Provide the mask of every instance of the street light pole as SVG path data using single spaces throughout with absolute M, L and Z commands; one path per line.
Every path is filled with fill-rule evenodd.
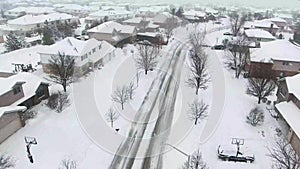
M 165 145 L 167 145 L 171 147 L 179 152 L 184 155 L 188 157 L 188 167 L 190 167 L 190 155 L 184 152 L 178 148 L 170 144 L 166 143 Z

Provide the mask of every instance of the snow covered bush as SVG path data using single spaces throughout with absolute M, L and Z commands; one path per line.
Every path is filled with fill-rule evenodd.
M 203 160 L 201 152 L 198 150 L 191 155 L 190 156 L 190 162 L 186 161 L 182 167 L 181 169 L 209 169 L 206 164 Z
M 13 168 L 15 166 L 15 162 L 14 161 L 10 156 L 4 155 L 1 154 L 0 157 L 0 168 L 3 169 Z
M 59 98 L 58 93 L 53 93 L 53 94 L 49 96 L 48 101 L 46 104 L 49 108 L 53 110 L 57 108 L 58 102 L 58 96 Z
M 32 110 L 28 110 L 30 111 L 25 111 L 22 115 L 22 119 L 25 121 L 29 119 L 35 118 L 37 114 L 37 112 Z
M 69 159 L 64 159 L 64 161 L 63 159 L 59 168 L 60 169 L 76 169 L 77 167 L 77 162 L 73 160 Z
M 70 102 L 68 96 L 68 94 L 66 93 L 60 92 L 52 94 L 48 99 L 48 102 L 46 104 L 50 109 L 55 110 L 59 113 L 62 112 L 63 109 L 67 106 L 68 106 L 69 102 Z
M 252 109 L 249 114 L 248 114 L 246 119 L 248 119 L 245 121 L 253 126 L 261 125 L 264 121 L 264 113 L 260 108 L 256 107 Z

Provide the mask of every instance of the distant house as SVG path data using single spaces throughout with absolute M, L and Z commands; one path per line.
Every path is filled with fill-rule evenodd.
M 48 14 L 53 13 L 55 12 L 53 7 L 41 7 L 31 6 L 28 6 L 24 7 L 18 7 L 5 11 L 4 15 L 8 18 L 10 19 L 14 19 L 19 17 L 23 15 L 44 15 Z
M 260 42 L 260 48 L 250 48 L 250 56 L 249 60 L 247 64 L 247 69 L 250 76 L 259 76 L 259 71 L 268 71 L 272 72 L 275 76 L 279 77 L 292 76 L 299 73 L 300 69 L 300 47 L 293 44 L 287 40 L 277 40 L 269 42 Z
M 159 25 L 157 25 L 153 24 L 153 20 L 149 18 L 141 17 L 134 17 L 136 18 L 132 18 L 124 21 L 122 23 L 126 25 L 135 26 L 137 28 L 138 32 L 154 32 L 158 31 Z
M 183 15 L 185 19 L 186 19 L 191 22 L 205 22 L 206 20 L 206 13 L 201 11 L 190 10 L 188 11 L 184 11 Z
M 48 46 L 45 50 L 40 52 L 41 62 L 43 69 L 45 73 L 51 73 L 48 67 L 51 57 L 58 57 L 58 53 L 59 53 L 75 57 L 75 66 L 76 72 L 80 76 L 86 73 L 92 69 L 97 67 L 102 66 L 107 62 L 113 57 L 115 56 L 114 52 L 115 48 L 107 42 L 103 41 L 98 41 L 93 38 L 86 41 L 79 40 L 71 37 L 68 37 L 52 45 Z
M 176 16 L 173 16 L 172 14 L 164 12 L 164 13 L 159 14 L 154 17 L 153 19 L 153 23 L 160 26 L 162 28 L 166 28 L 170 22 L 171 21 L 174 19 L 177 24 L 179 24 L 183 21 L 181 19 Z
M 251 21 L 245 22 L 244 27 L 245 31 L 247 29 L 254 29 L 252 28 L 262 29 L 269 32 L 273 35 L 277 34 L 276 33 L 279 29 L 279 27 L 275 24 L 269 20 L 254 20 L 256 21 Z
M 264 19 L 270 21 L 275 24 L 282 30 L 287 26 L 287 21 L 283 19 L 278 17 L 276 17 L 272 18 Z
M 123 25 L 113 21 L 109 21 L 104 23 L 103 23 L 91 29 L 87 30 L 88 35 L 90 38 L 94 38 L 98 40 L 104 40 L 112 44 L 113 45 L 115 45 L 124 40 L 132 41 L 130 40 L 135 37 L 137 33 L 137 29 L 135 26 Z
M 97 9 L 98 11 L 97 7 L 93 6 L 95 7 L 89 6 L 83 6 L 76 4 L 55 4 L 57 5 L 53 5 L 55 6 L 55 10 L 58 12 L 68 13 L 68 14 L 80 17 L 85 17 L 89 15 L 91 13 L 96 11 Z
M 146 6 L 142 6 L 137 9 L 136 14 L 138 16 L 154 17 L 158 14 L 165 11 L 170 9 L 171 8 L 167 5 L 162 5 L 152 6 L 148 6 L 144 5 Z
M 246 37 L 250 40 L 254 42 L 258 42 L 262 41 L 263 42 L 272 41 L 276 39 L 272 34 L 267 31 L 266 31 L 262 29 L 248 29 L 244 31 Z
M 281 124 L 283 133 L 286 137 L 288 141 L 292 146 L 299 156 L 300 154 L 300 125 L 299 121 L 300 117 L 300 90 L 299 86 L 300 82 L 300 75 L 294 75 L 296 76 L 289 77 L 279 80 L 279 85 L 277 93 L 277 104 L 275 104 L 275 108 L 276 112 L 280 114 L 280 119 L 279 124 Z
M 40 101 L 49 97 L 48 83 L 46 81 L 39 77 L 32 74 L 32 73 L 23 72 L 4 78 L 0 78 L 1 87 L 0 90 L 0 107 L 9 106 L 24 106 L 28 108 L 30 108 L 35 105 L 39 103 L 40 103 Z
M 63 23 L 65 22 L 70 23 L 79 21 L 79 18 L 65 13 L 50 13 L 52 14 L 43 15 L 45 14 L 39 15 L 25 15 L 21 17 L 12 20 L 8 20 L 7 25 L 0 25 L 0 31 L 4 34 L 10 34 L 8 33 L 13 32 L 16 34 L 25 36 L 27 32 L 31 34 L 37 31 L 37 29 L 42 28 L 46 25 L 55 25 L 59 23 Z
M 122 10 L 101 10 L 99 11 L 98 11 L 91 13 L 85 18 L 85 22 L 88 23 L 93 23 L 95 21 L 103 21 L 108 20 L 106 21 L 117 20 L 124 20 L 130 18 L 131 18 L 135 15 L 134 14 L 132 11 Z
M 25 125 L 24 121 L 22 119 L 22 115 L 24 111 L 26 111 L 27 108 L 23 106 L 7 106 L 3 107 L 0 107 L 0 143 L 1 143 L 7 139 L 10 136 Z

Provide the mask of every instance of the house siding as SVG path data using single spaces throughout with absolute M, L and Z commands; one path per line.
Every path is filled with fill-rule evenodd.
M 0 107 L 4 106 L 8 106 L 15 102 L 23 97 L 24 97 L 23 89 L 22 86 L 19 86 L 21 90 L 19 93 L 15 94 L 14 95 L 13 90 L 11 90 L 0 96 Z
M 12 113 L 8 113 L 3 115 L 0 119 L 0 143 L 1 143 L 7 139 L 7 138 L 13 134 L 22 127 L 22 123 L 19 115 L 18 112 L 14 112 Z

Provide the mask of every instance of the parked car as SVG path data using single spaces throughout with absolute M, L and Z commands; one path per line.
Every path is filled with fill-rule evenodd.
M 240 147 L 239 151 L 238 151 L 236 146 L 234 145 L 230 145 L 226 146 L 222 145 L 223 146 L 219 145 L 217 151 L 218 157 L 223 160 L 226 161 L 244 162 L 248 162 L 252 163 L 255 159 L 254 154 L 252 154 L 247 148 L 245 149 L 241 149 L 245 147 Z
M 222 34 L 224 35 L 234 35 L 230 32 L 226 32 L 224 33 Z
M 225 46 L 223 45 L 215 45 L 211 47 L 211 49 L 216 50 L 224 50 L 225 48 Z

